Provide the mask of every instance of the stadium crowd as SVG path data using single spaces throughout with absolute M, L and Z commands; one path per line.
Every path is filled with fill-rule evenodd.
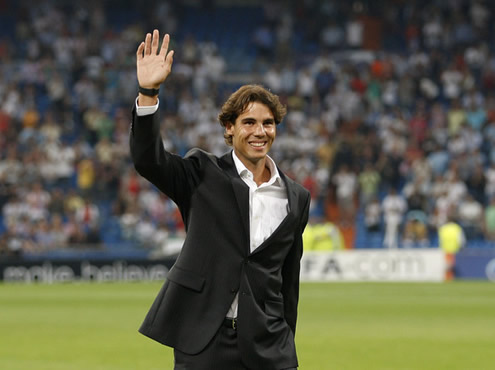
M 290 112 L 280 126 L 272 154 L 281 168 L 312 191 L 312 223 L 326 218 L 343 228 L 354 228 L 357 236 L 349 247 L 368 247 L 370 235 L 379 235 L 379 247 L 433 246 L 437 228 L 452 218 L 462 225 L 469 243 L 490 246 L 495 237 L 495 104 L 494 3 L 487 1 L 297 1 L 238 2 L 237 6 L 216 5 L 214 1 L 157 1 L 146 11 L 133 2 L 11 1 L 0 0 L 0 254 L 36 253 L 62 247 L 106 246 L 127 241 L 146 249 L 165 245 L 170 235 L 184 232 L 176 206 L 137 176 L 129 160 L 128 141 L 130 110 L 136 97 L 135 51 L 144 34 L 155 28 L 170 33 L 176 53 L 173 72 L 160 96 L 165 147 L 183 156 L 193 146 L 218 154 L 228 151 L 216 116 L 226 95 L 241 83 L 262 83 L 278 94 Z M 220 21 L 206 23 L 209 33 L 205 33 L 204 24 L 215 17 L 229 17 L 231 22 L 250 26 L 224 30 Z

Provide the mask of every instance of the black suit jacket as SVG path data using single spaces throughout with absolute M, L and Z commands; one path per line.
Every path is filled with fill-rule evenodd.
M 130 138 L 131 154 L 136 170 L 174 201 L 178 205 L 186 227 L 186 238 L 181 252 L 140 328 L 140 332 L 159 342 L 189 354 L 196 354 L 203 350 L 219 329 L 237 292 L 239 292 L 238 319 L 238 343 L 243 361 L 252 369 L 281 369 L 298 366 L 294 342 L 299 291 L 300 259 L 302 255 L 302 234 L 307 222 L 310 200 L 309 192 L 279 171 L 287 190 L 289 212 L 278 228 L 254 252 L 250 253 L 249 208 L 249 189 L 238 174 L 230 152 L 219 158 L 198 149 L 192 150 L 183 158 L 165 151 L 160 135 L 158 114 L 139 117 L 134 112 Z

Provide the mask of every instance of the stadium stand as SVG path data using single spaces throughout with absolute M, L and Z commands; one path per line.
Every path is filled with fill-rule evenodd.
M 175 205 L 136 175 L 128 154 L 128 128 L 131 108 L 136 96 L 135 51 L 144 34 L 155 28 L 170 33 L 176 53 L 172 75 L 160 96 L 166 147 L 182 155 L 195 145 L 219 155 L 227 150 L 217 118 L 220 104 L 231 91 L 243 83 L 262 83 L 279 95 L 290 111 L 279 129 L 277 143 L 272 152 L 280 167 L 312 192 L 312 220 L 328 219 L 340 228 L 347 248 L 383 248 L 385 235 L 384 200 L 391 191 L 397 192 L 407 206 L 398 213 L 394 247 L 438 247 L 437 229 L 453 214 L 468 233 L 467 247 L 493 248 L 495 177 L 495 106 L 494 2 L 487 1 L 306 1 L 145 1 L 146 5 L 133 1 L 96 2 L 0 0 L 0 254 L 56 258 L 114 256 L 138 257 L 178 252 L 173 240 L 182 236 L 185 230 Z

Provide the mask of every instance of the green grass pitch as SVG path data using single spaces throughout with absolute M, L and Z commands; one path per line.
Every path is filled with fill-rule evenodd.
M 455 282 L 442 284 L 404 283 L 302 283 L 297 334 L 296 338 L 301 370 L 350 369 L 382 370 L 409 369 L 455 369 L 478 370 L 495 368 L 495 284 L 486 282 Z M 0 284 L 0 369 L 11 370 L 25 369 L 44 370 L 78 370 L 173 369 L 172 351 L 139 334 L 137 330 L 160 286 L 156 283 L 102 283 L 71 284 L 37 285 Z

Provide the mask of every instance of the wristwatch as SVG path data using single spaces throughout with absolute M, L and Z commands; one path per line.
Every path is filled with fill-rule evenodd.
M 158 95 L 159 93 L 159 89 L 153 89 L 155 88 L 150 89 L 139 86 L 139 90 L 138 88 L 139 93 L 143 94 L 144 95 L 152 97 Z

